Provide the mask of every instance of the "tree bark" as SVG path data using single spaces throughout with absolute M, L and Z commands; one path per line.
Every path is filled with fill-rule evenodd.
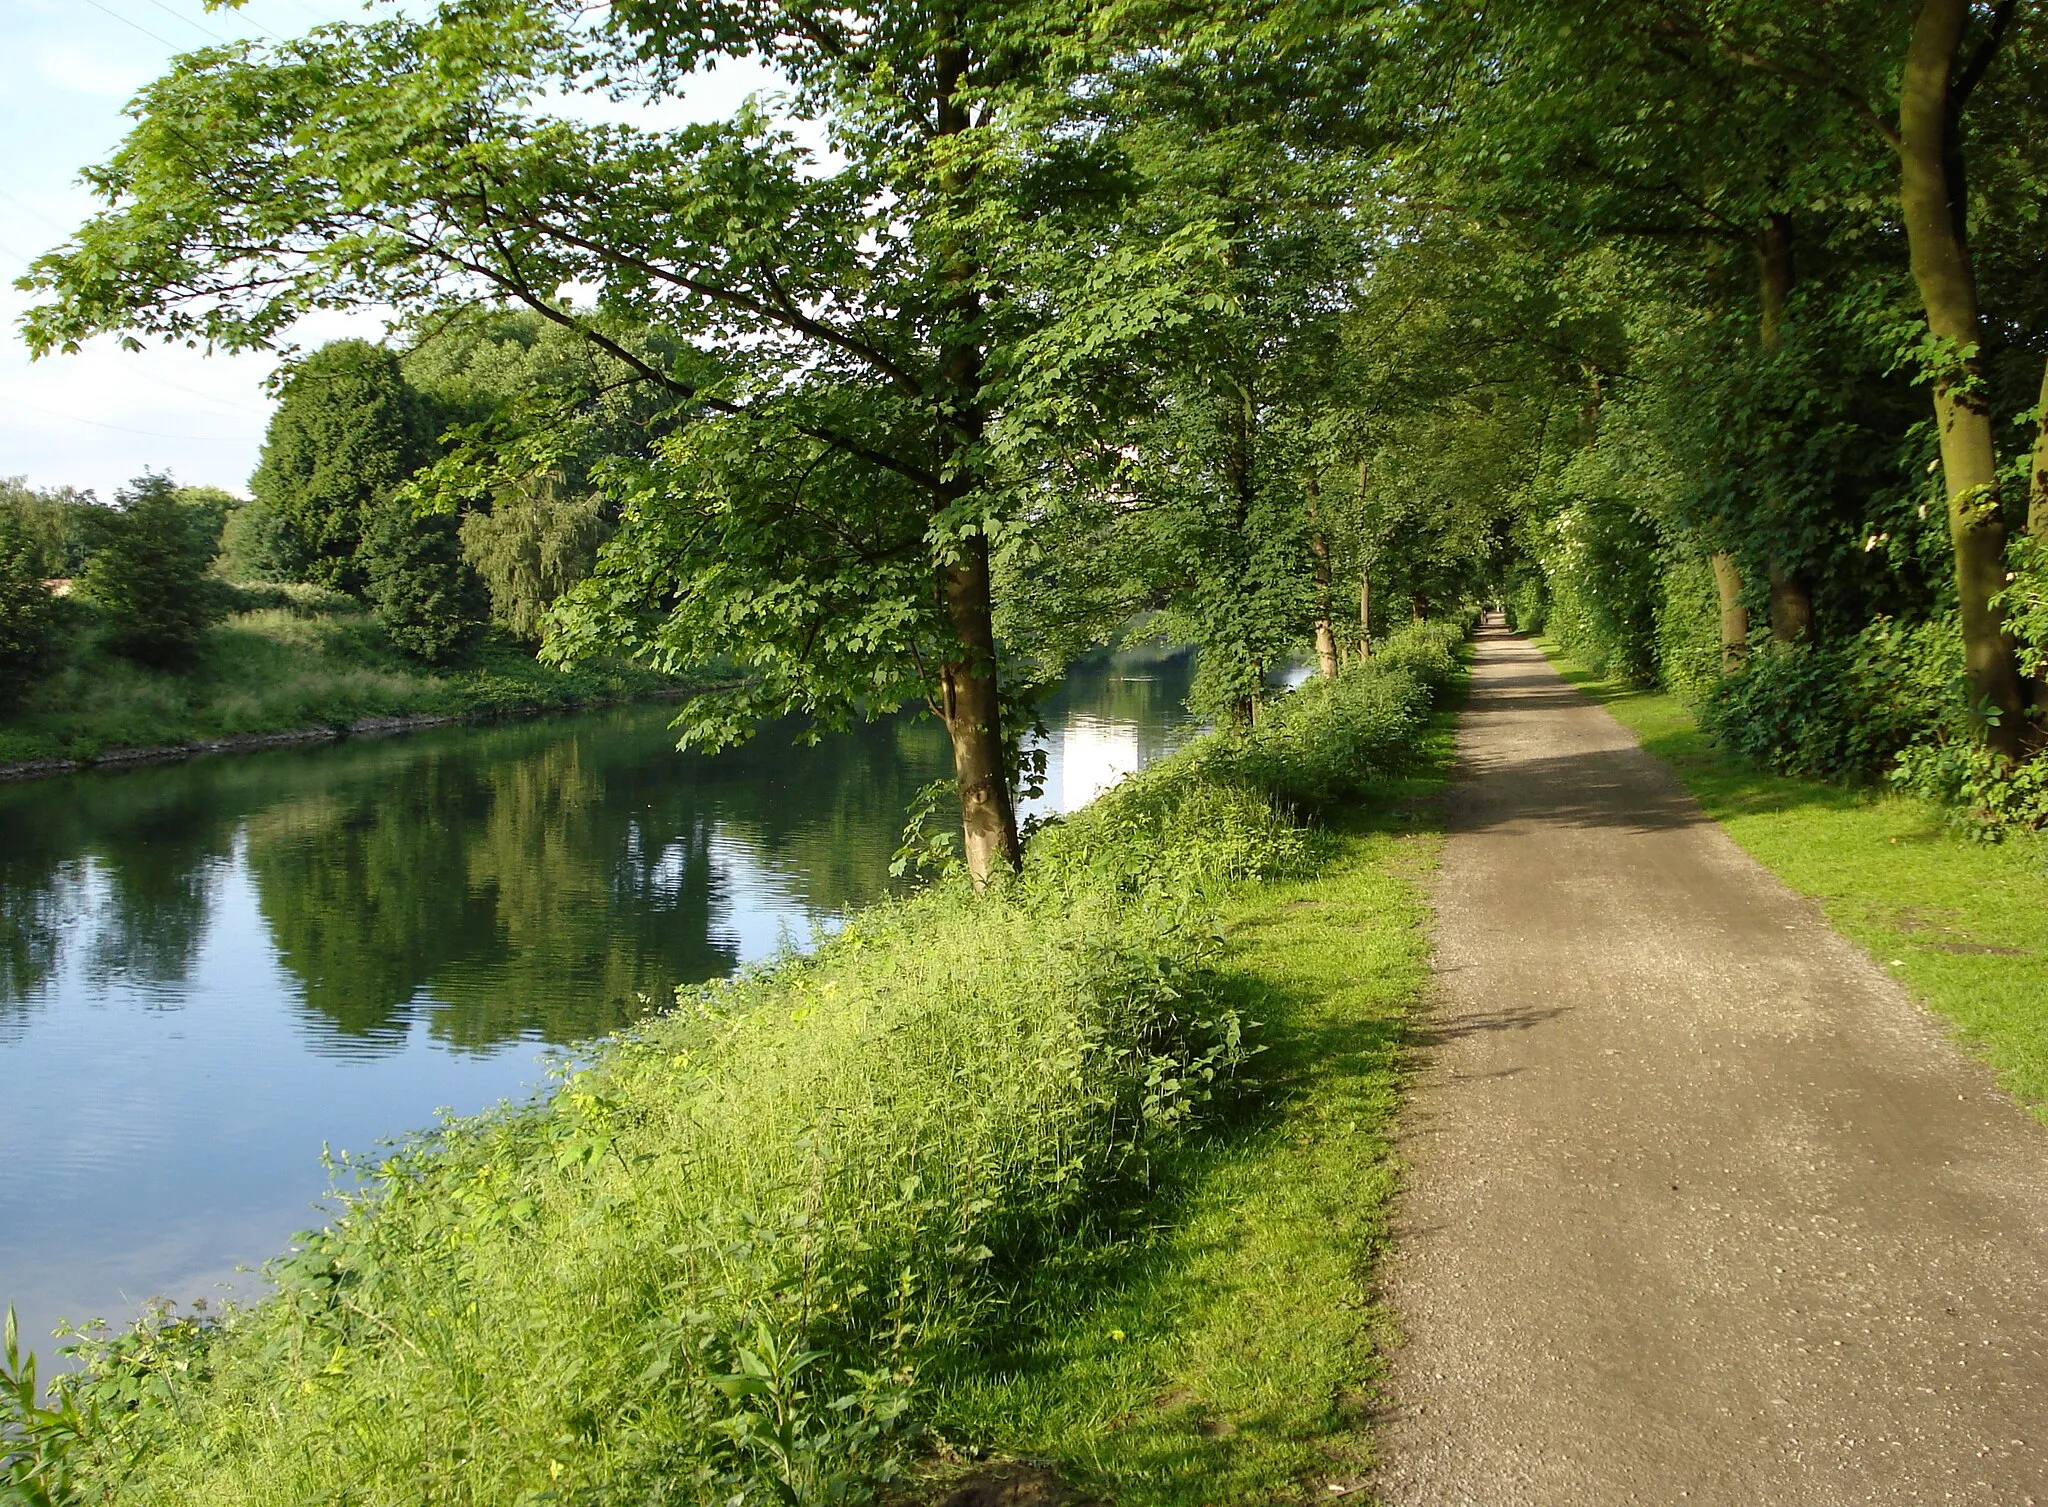
M 1319 672 L 1324 678 L 1335 678 L 1339 668 L 1339 655 L 1332 613 L 1332 568 L 1328 541 L 1318 524 L 1317 515 L 1318 487 L 1312 475 L 1305 483 L 1311 529 L 1309 547 L 1312 559 L 1312 574 L 1316 595 L 1316 615 L 1314 625 L 1315 647 Z
M 981 888 L 999 868 L 1016 868 L 1021 860 L 1021 848 L 1001 733 L 1001 708 L 993 639 L 989 564 L 985 537 L 977 535 L 963 541 L 963 558 L 945 569 L 942 581 L 949 621 L 967 653 L 940 669 L 940 708 L 951 742 L 961 810 L 965 858 L 972 881 Z
M 1967 674 L 1973 703 L 1992 712 L 1983 729 L 1988 746 L 2009 757 L 2019 757 L 2027 740 L 2024 702 L 2014 641 L 1993 598 L 2004 584 L 2006 531 L 2001 516 L 1994 433 L 1978 370 L 1979 312 L 1971 257 L 1957 230 L 1953 188 L 1948 172 L 1951 80 L 1970 14 L 1969 0 L 1924 0 L 1912 27 L 1900 95 L 1901 198 L 1913 273 L 1933 335 L 1945 349 L 1932 394 L 1947 498 Z
M 1362 563 L 1360 568 L 1359 589 L 1359 629 L 1358 656 L 1362 663 L 1371 657 L 1370 630 L 1371 582 L 1369 565 Z
M 1728 551 L 1715 551 L 1711 558 L 1720 604 L 1719 624 L 1722 674 L 1731 674 L 1740 667 L 1747 655 L 1749 624 L 1748 611 L 1741 598 L 1741 578 L 1732 556 Z
M 1784 347 L 1783 320 L 1796 276 L 1791 222 L 1788 216 L 1773 211 L 1755 239 L 1760 298 L 1759 342 L 1767 355 L 1777 355 Z M 1786 643 L 1802 642 L 1812 638 L 1814 616 L 1809 588 L 1797 573 L 1774 558 L 1769 565 L 1768 616 L 1774 640 Z M 1724 656 L 1726 607 L 1724 602 Z

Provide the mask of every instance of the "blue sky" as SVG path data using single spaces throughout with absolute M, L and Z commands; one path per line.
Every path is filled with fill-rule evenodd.
M 313 25 L 363 14 L 350 0 L 253 0 L 240 11 L 207 11 L 199 0 L 0 0 L 0 45 L 10 62 L 0 73 L 0 476 L 25 476 L 31 485 L 92 487 L 104 498 L 145 469 L 169 470 L 179 482 L 245 491 L 271 407 L 261 385 L 274 363 L 262 355 L 225 357 L 174 347 L 130 353 L 103 339 L 80 353 L 31 363 L 18 335 L 18 319 L 30 298 L 11 286 L 29 258 L 61 242 L 95 206 L 76 181 L 80 167 L 105 159 L 126 131 L 123 104 L 179 52 L 231 36 L 299 34 Z M 755 70 L 727 68 L 693 93 L 691 109 L 662 113 L 668 118 L 726 115 L 743 93 L 770 82 Z M 378 335 L 383 327 L 374 314 L 329 316 L 294 333 L 307 345 L 345 334 Z

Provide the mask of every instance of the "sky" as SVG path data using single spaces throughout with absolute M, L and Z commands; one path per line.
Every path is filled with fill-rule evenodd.
M 0 477 L 22 476 L 31 486 L 91 488 L 104 500 L 145 470 L 167 471 L 181 484 L 218 486 L 245 496 L 272 404 L 262 385 L 276 362 L 267 354 L 215 355 L 175 346 L 127 353 L 105 337 L 75 355 L 54 355 L 32 363 L 19 335 L 19 318 L 32 299 L 12 286 L 31 258 L 58 245 L 98 206 L 78 182 L 79 169 L 106 159 L 127 131 L 124 104 L 180 52 L 232 37 L 296 35 L 321 22 L 362 16 L 351 0 L 253 0 L 239 11 L 207 11 L 201 0 L 0 0 L 0 49 L 13 62 L 0 68 Z M 773 82 L 758 70 L 729 67 L 703 81 L 680 108 L 662 112 L 661 123 L 724 117 L 745 94 Z M 307 346 L 351 333 L 377 339 L 384 327 L 375 313 L 324 315 L 297 328 L 291 338 Z

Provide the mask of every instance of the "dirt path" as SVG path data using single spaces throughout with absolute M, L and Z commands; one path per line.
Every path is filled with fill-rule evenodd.
M 1523 639 L 1482 631 L 1437 895 L 1441 1004 L 1407 1121 L 1408 1179 L 1389 1284 L 1406 1331 L 1378 1491 L 1394 1507 L 1599 1507 L 1619 1503 L 1826 1507 L 1836 1503 L 2048 1505 L 2048 1138 L 1869 960 L 1706 821 L 1675 778 L 1606 713 L 1577 695 Z

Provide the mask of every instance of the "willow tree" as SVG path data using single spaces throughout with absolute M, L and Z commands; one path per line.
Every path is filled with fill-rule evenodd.
M 1031 381 L 1025 342 L 1043 315 L 1013 275 L 1035 227 L 1091 197 L 1089 175 L 1070 171 L 1056 134 L 1032 144 L 1060 19 L 1050 5 L 891 0 L 828 7 L 795 0 L 629 0 L 596 9 L 570 0 L 447 0 L 423 17 L 395 7 L 366 22 L 190 53 L 137 96 L 134 129 L 109 162 L 86 175 L 108 206 L 32 272 L 46 300 L 25 326 L 37 351 L 67 348 L 106 330 L 239 348 L 265 345 L 312 308 L 387 305 L 418 328 L 478 307 L 522 307 L 590 341 L 667 399 L 675 430 L 649 459 L 621 462 L 606 479 L 623 515 L 597 571 L 558 612 L 558 654 L 624 648 L 675 671 L 733 658 L 751 671 L 744 687 L 694 701 L 681 720 L 685 743 L 738 739 L 772 715 L 804 711 L 821 725 L 925 701 L 950 733 L 970 870 L 981 879 L 1019 856 L 992 616 L 990 562 L 1013 513 L 991 438 L 994 370 L 1015 391 Z M 753 103 L 725 122 L 671 128 L 597 121 L 581 99 L 656 106 L 687 93 L 692 74 L 741 56 L 762 60 L 788 82 L 787 110 L 826 123 L 829 154 L 815 153 Z

